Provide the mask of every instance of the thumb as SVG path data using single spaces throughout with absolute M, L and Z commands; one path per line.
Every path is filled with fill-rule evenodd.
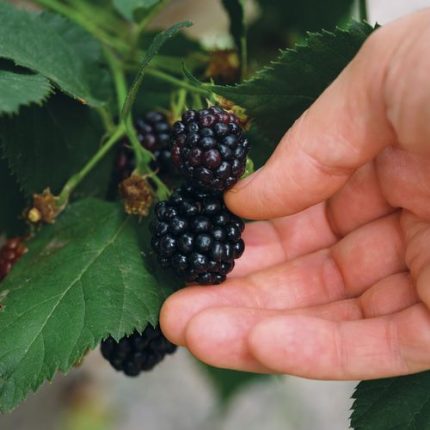
M 415 130 L 415 135 L 425 127 L 429 139 L 430 132 L 427 120 L 430 92 L 424 95 L 426 86 L 422 69 L 428 70 L 430 63 L 423 51 L 430 48 L 410 49 L 414 42 L 427 31 L 430 18 L 430 9 L 402 19 L 375 32 L 366 42 L 355 58 L 309 109 L 302 116 L 285 135 L 272 156 L 264 167 L 236 185 L 224 196 L 230 209 L 240 216 L 251 219 L 264 219 L 288 215 L 327 199 L 342 187 L 355 170 L 371 160 L 388 145 L 395 144 L 405 122 L 397 113 L 408 110 L 399 108 L 398 104 L 409 107 L 407 130 Z M 410 83 L 406 91 L 405 82 Z

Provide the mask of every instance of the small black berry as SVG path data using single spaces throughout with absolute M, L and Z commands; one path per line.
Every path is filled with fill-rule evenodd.
M 101 343 L 101 352 L 104 358 L 109 361 L 113 368 L 124 373 L 128 376 L 134 377 L 139 375 L 143 371 L 151 370 L 156 365 L 163 360 L 166 355 L 172 354 L 176 351 L 177 347 L 166 339 L 158 326 L 154 328 L 148 325 L 141 335 L 136 330 L 131 336 L 122 338 L 118 343 L 111 336 Z

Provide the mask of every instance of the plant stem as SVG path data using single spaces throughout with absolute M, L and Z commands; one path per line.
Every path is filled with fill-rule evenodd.
M 145 70 L 147 74 L 181 88 L 183 88 L 189 91 L 206 97 L 210 95 L 210 91 L 203 88 L 197 87 L 185 81 L 181 80 L 159 70 L 158 70 L 149 67 Z
M 96 109 L 103 123 L 105 129 L 108 134 L 110 134 L 114 132 L 115 126 L 112 117 L 109 111 L 104 107 L 97 107 Z
M 95 25 L 93 21 L 82 15 L 82 13 L 67 5 L 60 3 L 55 0 L 35 0 L 35 2 L 65 16 L 85 29 L 101 42 L 116 49 L 121 52 L 128 52 L 129 49 L 127 45 L 119 39 L 113 37 L 106 33 Z
M 367 0 L 359 0 L 359 10 L 360 20 L 363 21 L 368 21 L 368 15 L 367 4 Z
M 110 137 L 100 148 L 96 153 L 85 165 L 81 170 L 69 178 L 59 195 L 58 206 L 61 207 L 67 204 L 69 200 L 71 194 L 82 181 L 103 158 L 118 141 L 125 135 L 126 131 L 124 125 L 120 124 L 113 133 Z
M 132 147 L 136 158 L 136 170 L 138 174 L 146 174 L 151 177 L 157 186 L 157 197 L 161 200 L 167 198 L 170 193 L 168 188 L 166 186 L 149 167 L 150 162 L 153 160 L 153 154 L 141 145 L 136 132 L 131 115 L 128 115 L 128 117 L 123 119 L 121 123 Z M 121 64 L 114 54 L 109 48 L 105 47 L 104 50 L 105 57 L 111 70 L 115 85 L 117 97 L 118 108 L 119 114 L 123 110 L 123 106 L 127 99 L 128 91 L 125 75 Z

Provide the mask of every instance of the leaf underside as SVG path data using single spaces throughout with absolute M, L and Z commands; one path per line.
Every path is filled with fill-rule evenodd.
M 0 290 L 1 303 L 0 322 L 0 411 L 12 410 L 32 390 L 36 390 L 44 380 L 50 380 L 58 370 L 65 372 L 89 350 L 110 334 L 118 339 L 136 329 L 142 331 L 148 322 L 156 325 L 160 306 L 166 296 L 154 276 L 148 271 L 141 254 L 136 229 L 147 229 L 146 225 L 135 226 L 134 221 L 124 216 L 121 206 L 88 198 L 68 208 L 56 224 L 46 227 L 28 243 L 29 251 L 18 263 L 7 279 L 2 282 Z

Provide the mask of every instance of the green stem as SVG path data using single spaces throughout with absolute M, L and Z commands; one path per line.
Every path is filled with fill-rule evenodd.
M 105 129 L 107 133 L 112 134 L 115 128 L 115 126 L 112 117 L 109 111 L 104 107 L 97 107 L 96 109 L 103 123 Z
M 125 127 L 122 124 L 117 127 L 115 131 L 110 137 L 100 148 L 96 153 L 85 165 L 81 170 L 69 178 L 59 195 L 58 206 L 62 207 L 68 203 L 71 194 L 76 188 L 111 149 L 126 133 Z
M 122 65 L 110 48 L 104 46 L 103 51 L 106 59 L 111 71 L 114 82 L 117 98 L 118 113 L 120 113 L 127 97 L 128 91 L 127 84 L 124 72 L 122 68 Z
M 128 52 L 129 49 L 127 45 L 119 39 L 113 37 L 106 33 L 94 24 L 94 22 L 89 19 L 80 12 L 69 6 L 58 2 L 55 0 L 35 0 L 35 2 L 39 4 L 65 16 L 85 29 L 101 42 L 116 49 L 121 52 Z
M 195 86 L 191 84 L 186 81 L 181 80 L 159 70 L 158 70 L 149 67 L 145 70 L 147 74 L 176 86 L 180 88 L 183 88 L 193 93 L 199 94 L 206 97 L 210 95 L 210 91 L 206 89 Z
M 359 12 L 360 20 L 363 21 L 368 21 L 368 13 L 367 4 L 367 0 L 359 0 Z
M 145 174 L 151 177 L 157 186 L 157 197 L 161 200 L 165 199 L 169 196 L 170 192 L 166 186 L 149 167 L 150 163 L 153 159 L 153 154 L 141 145 L 136 132 L 131 115 L 128 115 L 128 117 L 123 119 L 121 123 L 123 127 L 134 152 L 136 160 L 136 170 L 138 174 Z M 123 109 L 124 103 L 126 102 L 128 93 L 126 78 L 121 64 L 112 51 L 108 48 L 104 48 L 105 57 L 111 70 L 115 85 L 117 97 L 118 109 L 120 113 Z

